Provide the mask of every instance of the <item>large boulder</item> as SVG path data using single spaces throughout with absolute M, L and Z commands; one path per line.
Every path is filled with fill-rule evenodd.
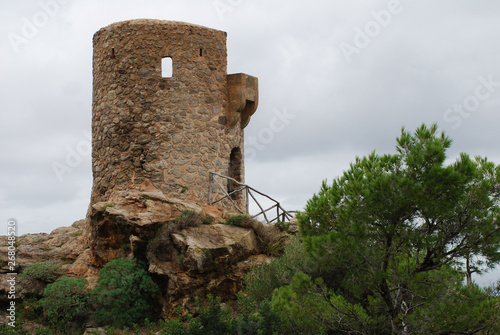
M 195 297 L 203 298 L 210 294 L 221 297 L 225 300 L 235 300 L 237 292 L 241 289 L 242 278 L 250 265 L 249 260 L 253 259 L 257 262 L 261 262 L 262 258 L 253 256 L 261 253 L 261 247 L 253 229 L 219 224 L 190 227 L 170 234 L 164 230 L 157 236 L 148 249 L 149 272 L 155 275 L 162 287 L 163 313 L 164 317 L 173 316 L 176 306 L 182 306 L 184 310 L 192 313 L 196 312 Z
M 11 271 L 8 262 L 8 241 L 7 236 L 0 236 L 0 303 L 6 303 L 9 289 L 8 283 L 6 280 L 9 273 L 17 273 L 16 290 L 16 298 L 23 299 L 26 295 L 30 295 L 34 291 L 41 292 L 47 284 L 36 280 L 21 280 L 20 275 L 27 266 L 44 261 L 48 261 L 60 265 L 65 275 L 85 277 L 97 273 L 97 269 L 91 267 L 90 263 L 81 260 L 90 250 L 86 242 L 86 235 L 87 227 L 85 219 L 75 222 L 72 226 L 58 228 L 49 234 L 44 233 L 36 234 L 28 234 L 17 237 L 16 242 L 16 253 L 15 270 Z M 75 264 L 79 264 L 76 272 Z
M 281 233 L 272 225 L 266 225 L 254 220 L 245 219 L 241 226 L 233 226 L 221 224 L 231 214 L 221 212 L 214 207 L 201 207 L 195 204 L 167 197 L 161 191 L 128 189 L 114 193 L 107 201 L 94 204 L 89 211 L 88 217 L 91 230 L 89 255 L 82 255 L 80 260 L 88 256 L 93 267 L 100 268 L 113 259 L 118 258 L 134 257 L 147 264 L 149 271 L 161 289 L 162 316 L 166 317 L 173 316 L 178 305 L 186 312 L 196 313 L 195 297 L 203 299 L 209 294 L 221 297 L 225 300 L 235 300 L 245 274 L 253 263 L 260 263 L 268 256 L 256 256 L 266 252 L 266 244 L 272 236 Z
M 142 260 L 148 242 L 155 236 L 159 228 L 177 218 L 182 213 L 186 211 L 203 212 L 203 208 L 192 203 L 166 197 L 161 191 L 140 191 L 132 189 L 115 193 L 107 202 L 98 202 L 91 207 L 88 214 L 89 222 L 91 229 L 90 245 L 91 249 L 91 261 L 94 266 L 101 267 L 113 259 L 126 257 L 132 254 Z M 205 212 L 215 220 L 216 216 L 210 211 Z

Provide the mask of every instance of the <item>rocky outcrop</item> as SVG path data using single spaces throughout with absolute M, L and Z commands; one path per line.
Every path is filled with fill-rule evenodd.
M 185 310 L 192 312 L 196 311 L 195 297 L 206 297 L 208 293 L 219 296 L 225 300 L 235 299 L 237 293 L 241 288 L 242 277 L 250 265 L 250 260 L 260 261 L 262 257 L 253 257 L 261 251 L 257 236 L 252 229 L 238 227 L 219 224 L 190 227 L 168 235 L 162 232 L 151 245 L 148 251 L 149 272 L 155 275 L 162 284 L 162 303 L 164 316 L 170 316 L 174 314 L 175 307 L 180 305 Z M 171 251 L 165 254 L 163 250 Z
M 161 191 L 144 191 L 132 189 L 117 192 L 105 202 L 99 202 L 93 205 L 88 214 L 89 222 L 91 229 L 90 245 L 91 249 L 91 261 L 94 266 L 101 267 L 113 259 L 132 255 L 145 261 L 145 253 L 147 245 L 161 227 L 172 222 L 184 212 L 191 211 L 203 214 L 214 221 L 222 220 L 222 214 L 214 208 L 205 209 L 192 203 L 166 197 Z
M 220 297 L 229 305 L 236 300 L 237 293 L 241 290 L 243 278 L 253 264 L 259 264 L 267 260 L 274 249 L 283 247 L 289 235 L 274 226 L 242 217 L 234 225 L 222 224 L 231 214 L 223 213 L 213 207 L 202 207 L 166 197 L 162 192 L 129 190 L 116 193 L 108 202 L 97 203 L 90 209 L 88 219 L 75 222 L 72 226 L 59 228 L 48 234 L 28 234 L 17 238 L 17 273 L 21 273 L 26 266 L 42 261 L 51 261 L 61 266 L 67 276 L 87 278 L 90 288 L 96 286 L 98 270 L 112 259 L 134 257 L 146 263 L 152 277 L 162 290 L 159 297 L 163 318 L 174 316 L 178 305 L 184 312 L 197 313 L 195 298 L 205 299 L 208 294 Z M 33 290 L 41 293 L 47 283 L 32 281 L 21 281 L 17 286 L 18 298 L 29 296 Z M 6 236 L 0 236 L 0 259 L 2 266 L 0 276 L 7 276 L 7 241 Z M 6 299 L 9 287 L 6 280 L 0 278 L 0 299 Z M 8 302 L 0 300 L 0 304 Z
M 143 191 L 136 189 L 117 192 L 106 202 L 95 203 L 89 213 L 89 223 L 92 228 L 90 241 L 92 266 L 101 267 L 114 258 L 134 257 L 145 262 L 154 279 L 161 288 L 161 304 L 163 317 L 173 316 L 176 307 L 181 306 L 184 311 L 196 312 L 195 297 L 203 298 L 210 294 L 221 297 L 225 300 L 235 300 L 237 292 L 241 289 L 242 279 L 252 263 L 259 263 L 266 259 L 267 247 L 273 236 L 282 236 L 281 232 L 272 225 L 266 225 L 254 220 L 242 220 L 242 227 L 220 224 L 231 214 L 224 214 L 215 208 L 209 206 L 203 208 L 195 204 L 169 198 L 159 191 Z
M 86 242 L 86 230 L 87 226 L 85 220 L 76 221 L 72 226 L 58 228 L 49 234 L 44 233 L 36 234 L 28 234 L 18 237 L 16 243 L 16 262 L 15 271 L 11 271 L 8 266 L 7 256 L 8 254 L 8 241 L 6 236 L 0 236 L 0 303 L 7 303 L 8 282 L 6 280 L 7 274 L 13 272 L 19 274 L 29 265 L 44 261 L 50 261 L 61 266 L 67 276 L 87 277 L 92 278 L 97 274 L 98 269 L 94 268 L 86 261 L 90 254 L 90 250 Z M 26 295 L 30 294 L 34 291 L 41 292 L 47 283 L 32 281 L 23 281 L 18 274 L 16 286 L 16 298 L 22 298 Z

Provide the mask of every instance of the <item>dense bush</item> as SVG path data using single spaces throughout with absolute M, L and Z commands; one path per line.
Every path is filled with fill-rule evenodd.
M 239 299 L 241 304 L 238 316 L 232 317 L 230 311 L 222 306 L 220 298 L 215 299 L 209 294 L 207 306 L 203 307 L 199 305 L 199 315 L 195 319 L 189 314 L 183 322 L 180 317 L 172 320 L 164 321 L 160 323 L 162 335 L 272 335 L 279 334 L 280 324 L 280 319 L 272 310 L 269 301 L 262 302 L 259 307 L 251 301 L 241 296 Z
M 56 264 L 52 262 L 47 261 L 45 262 L 40 262 L 26 266 L 26 267 L 21 274 L 22 279 L 34 279 L 42 281 L 46 283 L 51 283 L 55 281 L 59 277 L 64 273 L 60 265 Z
M 194 318 L 189 314 L 186 321 L 182 322 L 180 318 L 161 322 L 162 330 L 161 335 L 229 335 L 234 334 L 234 324 L 229 310 L 222 308 L 220 298 L 215 299 L 210 294 L 208 297 L 208 306 L 203 308 L 197 298 L 197 304 L 200 308 L 198 317 Z
M 241 293 L 238 295 L 239 312 L 235 322 L 235 328 L 236 330 L 235 334 L 248 335 L 266 335 L 283 334 L 282 329 L 282 321 L 279 315 L 273 310 L 269 300 L 267 299 L 257 303 L 252 299 Z
M 53 328 L 66 332 L 72 329 L 78 329 L 84 323 L 88 316 L 88 306 L 89 294 L 86 285 L 86 280 L 65 277 L 61 277 L 53 283 L 48 285 L 44 291 L 44 297 L 41 301 L 45 318 Z
M 153 298 L 159 290 L 157 285 L 153 281 L 146 270 L 136 260 L 124 259 L 115 259 L 104 266 L 99 272 L 99 277 L 97 286 L 92 292 L 92 299 L 96 308 L 94 317 L 97 322 L 101 324 L 111 324 L 118 327 L 122 327 L 133 323 L 140 322 L 149 317 L 150 318 L 154 308 Z
M 24 316 L 28 319 L 33 320 L 42 320 L 43 314 L 43 307 L 40 300 L 36 298 L 32 297 L 33 298 L 27 298 L 23 301 L 22 308 L 24 312 Z
M 295 273 L 299 271 L 304 271 L 308 273 L 313 273 L 316 267 L 313 261 L 307 254 L 303 246 L 298 237 L 293 237 L 286 247 L 282 256 L 278 258 L 273 258 L 269 264 L 265 262 L 259 266 L 254 266 L 246 275 L 244 279 L 244 291 L 249 297 L 257 302 L 260 302 L 266 299 L 270 299 L 274 290 L 279 287 L 289 284 L 292 280 Z

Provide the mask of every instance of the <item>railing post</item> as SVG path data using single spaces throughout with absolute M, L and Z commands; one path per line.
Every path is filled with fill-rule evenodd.
M 250 211 L 249 210 L 249 190 L 247 186 L 245 188 L 245 194 L 246 210 L 246 214 L 248 215 Z

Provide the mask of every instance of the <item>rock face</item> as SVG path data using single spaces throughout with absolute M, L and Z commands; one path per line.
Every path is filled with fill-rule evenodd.
M 260 247 L 256 235 L 252 229 L 216 224 L 187 228 L 169 235 L 161 234 L 152 244 L 148 252 L 149 272 L 157 276 L 163 284 L 162 289 L 163 315 L 167 317 L 174 315 L 175 307 L 180 305 L 186 310 L 194 312 L 196 308 L 195 303 L 195 297 L 204 298 L 208 294 L 219 296 L 226 300 L 234 299 L 241 288 L 241 281 L 245 271 L 241 268 L 248 269 L 249 264 L 248 260 L 254 255 L 259 253 Z M 172 250 L 171 254 L 165 254 L 162 250 Z
M 85 231 L 86 225 L 85 220 L 76 221 L 71 227 L 62 227 L 55 230 L 49 234 L 29 234 L 21 236 L 17 238 L 16 263 L 16 273 L 20 274 L 26 266 L 43 261 L 50 261 L 60 265 L 68 276 L 81 277 L 95 277 L 97 269 L 90 266 L 90 250 L 85 240 Z M 6 236 L 0 236 L 0 261 L 2 266 L 0 269 L 0 303 L 7 303 L 8 284 L 6 280 L 7 274 L 12 272 L 7 265 L 7 255 L 8 245 Z M 33 289 L 39 292 L 45 287 L 46 283 L 41 283 L 22 281 L 18 275 L 16 288 L 17 298 L 23 298 L 26 294 L 30 294 Z
M 248 220 L 247 227 L 240 227 L 220 224 L 224 219 L 225 214 L 212 207 L 200 207 L 191 203 L 168 198 L 160 192 L 142 192 L 135 189 L 118 193 L 110 202 L 97 203 L 93 206 L 89 220 L 91 231 L 91 264 L 99 268 L 111 260 L 117 258 L 134 257 L 148 264 L 149 271 L 162 290 L 161 297 L 162 313 L 164 317 L 173 316 L 176 306 L 181 306 L 185 311 L 196 312 L 195 297 L 204 298 L 209 293 L 227 300 L 234 300 L 241 287 L 242 278 L 252 263 L 261 263 L 267 256 L 262 254 L 271 236 L 281 236 L 279 230 L 271 225 L 266 225 L 256 221 Z
M 91 231 L 90 241 L 92 265 L 100 268 L 113 259 L 127 256 L 131 253 L 140 259 L 144 258 L 145 250 L 148 243 L 155 235 L 161 226 L 176 219 L 184 211 L 189 210 L 199 212 L 204 210 L 200 207 L 190 203 L 168 198 L 160 191 L 143 192 L 132 189 L 118 192 L 111 197 L 107 202 L 99 202 L 93 205 L 89 212 L 88 218 Z
M 231 305 L 241 287 L 243 277 L 253 264 L 259 264 L 269 259 L 267 247 L 271 242 L 289 237 L 274 226 L 247 219 L 243 227 L 216 223 L 223 221 L 222 213 L 213 208 L 201 208 L 189 203 L 168 199 L 160 194 L 148 192 L 128 192 L 126 196 L 122 194 L 122 202 L 96 206 L 91 217 L 104 218 L 95 232 L 108 237 L 90 247 L 86 242 L 93 241 L 88 231 L 89 223 L 84 220 L 77 221 L 72 226 L 59 228 L 48 234 L 29 234 L 18 237 L 19 245 L 17 249 L 17 273 L 21 273 L 26 266 L 42 261 L 51 261 L 62 266 L 66 276 L 87 278 L 90 288 L 96 287 L 97 274 L 102 264 L 119 257 L 124 258 L 133 256 L 146 263 L 152 277 L 162 290 L 159 298 L 162 308 L 162 317 L 174 317 L 176 307 L 180 306 L 184 312 L 196 313 L 195 297 L 205 300 L 207 294 L 218 296 Z M 2 266 L 0 274 L 0 305 L 7 303 L 8 284 L 5 279 L 9 271 L 7 267 L 7 236 L 0 236 L 0 259 Z M 33 290 L 41 293 L 48 283 L 21 281 L 17 285 L 18 300 L 30 296 Z M 154 210 L 164 209 L 163 215 L 150 213 Z

